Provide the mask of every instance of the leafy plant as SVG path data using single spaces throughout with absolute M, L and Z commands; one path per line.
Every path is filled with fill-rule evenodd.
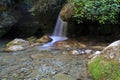
M 120 10 L 119 0 L 68 0 L 71 2 L 75 5 L 74 10 L 75 14 L 74 12 L 74 17 L 76 18 L 79 23 L 85 21 L 89 20 L 92 21 L 97 21 L 102 24 L 107 24 L 111 23 L 113 24 L 118 22 L 118 18 Z

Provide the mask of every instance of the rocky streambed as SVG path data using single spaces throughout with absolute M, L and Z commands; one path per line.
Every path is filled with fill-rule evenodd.
M 95 51 L 100 50 L 106 45 L 105 43 L 104 46 L 103 46 L 100 42 L 101 46 L 97 46 L 97 44 L 92 45 L 94 44 L 88 41 L 87 44 L 84 44 L 86 42 L 77 42 L 69 40 L 67 41 L 62 41 L 55 44 L 51 47 L 45 47 L 37 45 L 38 46 L 31 47 L 27 49 L 22 51 L 6 52 L 0 52 L 0 80 L 93 80 L 92 76 L 89 73 L 87 69 L 87 65 L 89 58 L 89 56 L 93 54 Z M 88 44 L 89 43 L 89 46 Z

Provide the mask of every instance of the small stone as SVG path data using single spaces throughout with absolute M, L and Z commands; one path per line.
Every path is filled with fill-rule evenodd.
M 100 51 L 96 51 L 95 53 L 96 55 L 100 55 L 102 53 Z
M 88 49 L 84 51 L 86 52 L 84 53 L 89 54 L 93 54 L 93 50 Z
M 71 50 L 73 51 L 70 51 L 70 55 L 71 54 L 75 55 L 80 54 L 79 51 L 75 50 Z
M 78 50 L 79 54 L 85 54 L 85 50 L 84 49 L 80 49 Z
M 100 55 L 102 53 L 100 51 L 96 51 L 95 53 L 87 57 L 90 58 L 94 58 Z
M 62 54 L 67 54 L 67 52 L 62 52 Z

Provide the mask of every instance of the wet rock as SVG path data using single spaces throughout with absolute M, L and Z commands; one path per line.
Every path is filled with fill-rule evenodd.
M 9 42 L 6 46 L 9 47 L 13 45 L 20 45 L 24 46 L 24 47 L 29 45 L 29 42 L 25 40 L 18 38 L 15 39 Z
M 74 50 L 70 51 L 70 54 L 76 55 L 81 54 L 85 54 L 85 50 L 83 49 L 76 49 L 78 50 Z
M 89 49 L 88 49 L 84 51 L 86 52 L 84 53 L 89 54 L 93 54 L 93 50 Z
M 29 47 L 30 47 L 30 45 L 28 41 L 21 39 L 15 38 L 17 39 L 15 39 L 11 41 L 6 45 L 8 47 L 4 50 L 7 51 L 14 51 L 23 50 Z
M 60 12 L 60 15 L 62 19 L 66 21 L 67 20 L 71 18 L 74 12 L 73 7 L 74 9 L 74 5 L 72 3 L 68 3 L 64 5 Z
M 76 55 L 80 53 L 76 50 L 72 50 L 71 52 L 70 50 L 70 54 Z
M 104 56 L 108 59 L 114 59 L 119 61 L 120 55 L 120 40 L 116 41 L 112 43 L 105 48 L 104 48 L 102 52 Z
M 46 43 L 52 41 L 52 39 L 47 35 L 45 35 L 39 39 L 37 39 L 37 42 L 42 43 Z
M 78 43 L 79 47 L 84 48 L 86 48 L 86 45 L 82 43 Z
M 54 46 L 55 46 L 62 49 L 65 48 L 70 48 L 70 44 L 69 46 L 68 43 L 65 41 L 59 41 L 55 43 Z
M 33 36 L 29 37 L 26 39 L 26 40 L 30 42 L 31 44 L 36 42 L 37 38 Z
M 15 51 L 24 50 L 25 48 L 21 45 L 14 45 L 9 47 L 5 50 L 8 51 Z
M 91 46 L 92 49 L 94 49 L 102 50 L 106 47 L 102 46 Z
M 90 58 L 92 60 L 97 57 L 100 56 L 101 52 L 102 51 L 96 51 L 95 53 L 87 57 Z
M 64 74 L 62 73 L 58 73 L 60 74 L 56 74 L 53 78 L 56 80 L 76 80 L 73 78 L 69 75 Z
M 120 73 L 119 69 L 120 53 L 119 55 L 120 51 L 120 40 L 119 40 L 117 41 L 116 41 L 112 43 L 105 48 L 104 47 L 103 51 L 97 51 L 92 55 L 88 56 L 91 57 L 91 60 L 88 61 L 88 69 L 92 75 L 95 80 L 101 80 L 99 79 L 107 80 L 112 79 L 110 80 L 116 79 L 116 80 L 120 78 L 117 76 L 120 76 L 120 75 L 118 75 Z

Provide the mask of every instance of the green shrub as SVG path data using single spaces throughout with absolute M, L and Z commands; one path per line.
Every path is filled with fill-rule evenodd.
M 118 22 L 118 18 L 120 10 L 119 0 L 68 0 L 71 2 L 75 5 L 74 10 L 75 14 L 74 12 L 74 17 L 76 18 L 79 23 L 85 21 L 90 21 L 88 20 L 95 22 L 93 21 L 97 21 L 102 24 L 107 24 L 111 23 L 113 24 Z

